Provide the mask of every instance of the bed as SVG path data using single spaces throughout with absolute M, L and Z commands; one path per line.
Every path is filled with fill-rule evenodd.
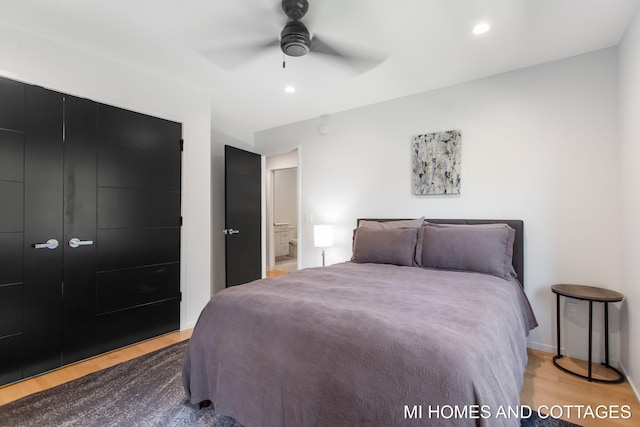
M 527 360 L 526 336 L 537 324 L 523 289 L 523 221 L 481 220 L 418 220 L 360 219 L 354 234 L 353 260 L 329 266 L 305 269 L 276 278 L 269 278 L 222 290 L 203 309 L 188 346 L 183 365 L 183 384 L 190 404 L 212 402 L 216 412 L 230 416 L 245 426 L 325 426 L 378 425 L 518 426 L 519 393 Z

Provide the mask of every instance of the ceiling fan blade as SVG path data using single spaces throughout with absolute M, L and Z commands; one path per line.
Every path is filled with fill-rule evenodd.
M 311 40 L 310 50 L 314 52 L 341 57 L 345 56 L 334 49 L 328 44 L 320 39 L 315 35 Z
M 362 48 L 356 49 L 353 48 L 348 50 L 341 48 L 340 50 L 336 49 L 326 42 L 314 35 L 310 44 L 310 52 L 317 53 L 334 57 L 345 63 L 353 69 L 361 73 L 373 68 L 386 60 L 387 55 L 378 54 L 374 54 L 370 52 L 364 52 Z
M 258 55 L 275 47 L 279 48 L 280 44 L 278 39 L 272 39 L 268 40 L 262 40 L 253 42 L 249 42 L 230 47 L 204 49 L 199 51 L 207 60 L 225 69 L 232 70 L 238 67 Z

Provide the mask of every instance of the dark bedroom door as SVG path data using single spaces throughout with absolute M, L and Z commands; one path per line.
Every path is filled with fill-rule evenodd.
M 262 277 L 262 244 L 261 185 L 262 163 L 260 155 L 229 146 L 225 146 L 225 249 L 226 287 L 247 283 Z
M 155 118 L 5 79 L 0 79 L 0 385 L 28 377 L 106 351 L 179 328 L 179 317 L 181 124 Z

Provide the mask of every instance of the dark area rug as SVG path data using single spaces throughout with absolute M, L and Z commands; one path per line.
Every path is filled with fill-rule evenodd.
M 217 414 L 211 406 L 200 410 L 187 403 L 181 381 L 182 363 L 188 340 L 171 346 L 42 392 L 23 398 L 0 407 L 0 426 L 186 426 L 242 427 L 234 419 Z M 577 425 L 554 419 L 541 419 L 535 412 L 530 418 L 521 420 L 521 427 L 574 427 Z
M 550 417 L 546 418 L 541 418 L 537 412 L 533 412 L 530 418 L 521 420 L 521 427 L 580 427 L 579 425 L 559 419 L 555 419 Z
M 132 360 L 24 398 L 0 407 L 0 426 L 203 426 L 236 427 L 240 426 L 233 419 L 216 414 L 211 407 L 198 410 L 187 404 L 181 380 L 181 366 L 188 341 L 184 341 Z

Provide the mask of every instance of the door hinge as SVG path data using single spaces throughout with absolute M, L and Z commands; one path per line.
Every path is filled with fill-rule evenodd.
M 183 224 L 183 218 L 181 215 L 179 221 L 181 227 Z
M 182 138 L 179 142 L 180 150 L 182 153 L 184 150 L 184 141 Z
M 182 299 L 182 293 L 180 290 L 179 295 L 179 300 L 181 303 Z

